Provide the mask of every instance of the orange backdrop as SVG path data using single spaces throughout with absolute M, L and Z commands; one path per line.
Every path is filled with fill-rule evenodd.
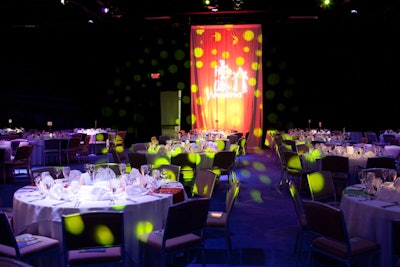
M 262 108 L 263 99 L 262 94 L 263 90 L 262 75 L 262 32 L 260 24 L 245 24 L 243 25 L 196 25 L 191 27 L 191 97 L 192 129 L 235 131 L 251 133 L 247 142 L 251 147 L 260 146 L 262 137 L 263 107 Z

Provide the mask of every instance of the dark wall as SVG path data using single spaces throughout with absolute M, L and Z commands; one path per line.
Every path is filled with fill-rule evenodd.
M 110 25 L 83 29 L 15 29 L 2 33 L 3 47 L 0 56 L 0 127 L 7 126 L 8 118 L 12 118 L 15 125 L 27 128 L 45 129 L 47 120 L 52 120 L 55 129 L 81 127 L 92 128 L 96 119 L 98 127 L 108 127 L 128 130 L 127 143 L 151 140 L 150 136 L 161 134 L 159 95 L 161 90 L 182 90 L 182 128 L 190 129 L 190 78 L 189 25 L 181 22 L 167 21 L 140 21 L 131 25 Z M 314 128 L 320 120 L 324 127 L 351 130 L 379 130 L 389 128 L 396 129 L 400 128 L 398 121 L 394 119 L 399 110 L 396 98 L 390 95 L 399 82 L 391 74 L 387 60 L 392 58 L 392 50 L 386 45 L 389 37 L 383 35 L 383 24 L 347 19 L 335 24 L 331 21 L 289 20 L 263 23 L 264 119 L 264 129 L 275 128 L 285 130 L 296 127 L 302 128 L 307 127 L 307 120 L 311 118 Z M 152 80 L 149 74 L 153 72 L 160 72 L 160 80 Z

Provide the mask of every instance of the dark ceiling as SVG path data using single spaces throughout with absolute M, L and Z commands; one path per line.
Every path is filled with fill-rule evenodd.
M 213 0 L 212 4 L 218 5 L 218 12 L 211 12 L 203 4 L 203 0 L 165 0 L 142 1 L 132 0 L 65 0 L 64 5 L 58 0 L 14 0 L 10 1 L 0 1 L 3 14 L 0 18 L 0 25 L 2 29 L 26 28 L 58 28 L 62 27 L 71 28 L 81 28 L 87 25 L 89 20 L 98 25 L 132 25 L 144 19 L 160 19 L 167 17 L 181 22 L 194 19 L 198 19 L 203 23 L 228 22 L 249 22 L 249 20 L 255 20 L 263 22 L 267 20 L 280 21 L 292 18 L 310 18 L 316 16 L 333 20 L 347 19 L 349 17 L 357 17 L 366 21 L 375 20 L 384 21 L 391 21 L 398 17 L 398 5 L 396 0 L 386 0 L 383 6 L 381 1 L 373 0 L 343 0 L 337 1 L 328 9 L 321 8 L 318 0 L 233 0 L 243 2 L 241 11 L 234 10 L 232 0 Z M 234 17 L 241 19 L 236 21 L 223 21 Z M 103 13 L 103 8 L 109 8 L 109 13 Z M 352 10 L 357 10 L 357 13 L 352 13 Z

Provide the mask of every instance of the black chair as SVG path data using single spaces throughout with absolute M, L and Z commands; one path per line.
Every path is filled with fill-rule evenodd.
M 45 236 L 37 235 L 33 235 L 28 233 L 17 235 L 15 235 L 6 213 L 0 210 L 0 256 L 11 258 L 28 263 L 32 263 L 34 261 L 43 260 L 43 258 L 48 258 L 54 266 L 58 266 L 59 241 Z M 3 262 L 0 266 L 7 266 Z
M 221 211 L 217 210 L 211 210 L 208 212 L 207 223 L 206 221 L 207 228 L 214 229 L 220 229 L 224 231 L 227 250 L 227 254 L 229 262 L 232 263 L 232 253 L 231 236 L 229 224 L 229 219 L 233 208 L 237 200 L 240 189 L 240 182 L 236 179 L 232 184 L 227 193 L 225 203 L 225 209 Z
M 392 257 L 393 267 L 400 267 L 400 219 L 393 219 L 391 222 L 391 241 Z
M 43 140 L 44 144 L 43 149 L 43 164 L 44 166 L 49 165 L 61 165 L 61 144 L 60 139 L 54 138 L 50 138 L 52 139 L 45 139 Z
M 298 263 L 300 258 L 301 251 L 303 243 L 304 235 L 307 231 L 308 227 L 303 205 L 302 199 L 296 186 L 294 182 L 289 180 L 288 184 L 290 193 L 295 211 L 297 220 L 297 226 L 298 226 L 294 250 L 296 254 L 296 267 Z
M 183 184 L 183 185 L 187 187 L 191 187 L 193 182 L 196 175 L 196 167 L 198 162 L 200 162 L 200 156 L 196 153 L 180 153 L 171 157 L 171 164 L 181 166 L 181 175 L 180 180 Z
M 361 260 L 365 260 L 366 257 L 370 257 L 369 260 L 376 260 L 376 265 L 380 260 L 380 245 L 373 241 L 357 236 L 350 236 L 348 232 L 346 222 L 343 215 L 343 211 L 328 204 L 317 201 L 307 200 L 303 200 L 303 204 L 309 230 L 315 235 L 311 242 L 308 266 L 312 266 L 312 254 L 315 253 L 321 254 L 349 267 Z
M 367 159 L 366 168 L 381 168 L 396 169 L 396 162 L 395 158 L 391 157 L 371 157 Z
M 332 177 L 335 187 L 336 194 L 340 198 L 342 194 L 343 189 L 347 186 L 356 182 L 350 180 L 349 169 L 349 158 L 344 156 L 336 155 L 327 155 L 322 158 L 322 171 L 331 171 Z
M 31 144 L 29 145 L 19 146 L 16 151 L 15 155 L 10 157 L 12 158 L 11 159 L 7 161 L 3 162 L 4 170 L 9 172 L 10 170 L 13 181 L 11 182 L 15 183 L 17 182 L 17 178 L 21 177 L 20 176 L 25 178 L 27 176 L 30 182 L 34 183 L 33 182 L 31 170 L 31 157 L 33 150 L 34 146 L 35 145 Z M 23 169 L 27 172 L 25 173 L 21 172 L 22 168 Z
M 95 212 L 77 213 L 66 215 L 62 215 L 62 236 L 63 244 L 62 249 L 63 267 L 75 266 L 96 267 L 102 266 L 106 267 L 113 266 L 125 266 L 126 256 L 124 230 L 124 213 L 120 211 L 93 211 Z
M 147 160 L 146 155 L 145 153 L 137 152 L 128 152 L 128 159 L 131 166 L 131 168 L 135 168 L 139 170 L 142 165 L 146 165 L 148 164 Z
M 213 163 L 211 170 L 217 175 L 217 179 L 219 182 L 220 177 L 226 174 L 228 183 L 231 183 L 231 176 L 233 176 L 233 173 L 235 165 L 236 155 L 235 151 L 234 151 L 225 150 L 217 152 L 214 156 Z
M 210 205 L 210 199 L 206 198 L 198 198 L 175 204 L 169 207 L 165 225 L 165 227 L 161 229 L 157 229 L 149 233 L 146 233 L 139 235 L 139 253 L 140 257 L 139 262 L 139 266 L 148 266 L 145 263 L 145 252 L 149 251 L 157 252 L 154 258 L 162 266 L 167 266 L 167 256 L 173 256 L 173 261 L 172 266 L 177 266 L 176 264 L 174 255 L 185 252 L 187 253 L 196 248 L 201 250 L 202 266 L 206 267 L 205 263 L 204 232 L 205 231 L 207 218 Z

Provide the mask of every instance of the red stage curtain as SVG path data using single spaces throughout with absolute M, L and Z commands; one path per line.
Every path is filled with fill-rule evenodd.
M 260 24 L 246 24 L 244 25 L 191 25 L 191 94 L 192 130 L 219 130 L 230 131 L 234 130 L 245 133 L 249 131 L 250 135 L 247 144 L 252 147 L 260 147 L 262 136 L 263 108 L 262 58 L 262 30 Z

